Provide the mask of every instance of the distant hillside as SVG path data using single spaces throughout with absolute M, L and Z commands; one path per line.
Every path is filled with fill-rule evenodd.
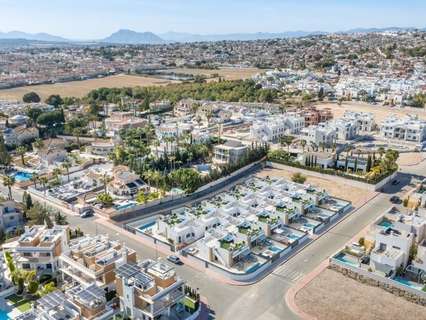
M 67 42 L 70 41 L 66 39 L 61 37 L 52 35 L 45 33 L 34 33 L 36 34 L 22 32 L 20 31 L 13 31 L 9 32 L 0 32 L 0 39 L 21 39 L 37 41 L 54 42 Z
M 246 41 L 259 40 L 281 38 L 290 38 L 303 37 L 312 35 L 325 34 L 324 32 L 318 31 L 313 32 L 307 31 L 287 31 L 289 32 L 273 33 L 243 33 L 221 34 L 205 34 L 207 35 L 185 33 L 171 32 L 164 33 L 158 35 L 163 39 L 170 42 L 203 42 L 226 41 Z
M 165 42 L 162 38 L 150 32 L 137 32 L 130 30 L 123 29 L 114 33 L 108 37 L 100 41 L 102 42 L 114 44 L 161 44 Z

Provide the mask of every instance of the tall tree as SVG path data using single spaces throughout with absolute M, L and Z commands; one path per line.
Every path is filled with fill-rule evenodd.
M 5 176 L 4 178 L 3 176 L 3 185 L 7 187 L 8 189 L 8 196 L 9 200 L 13 200 L 12 189 L 12 188 L 15 183 L 16 182 L 14 177 L 9 176 Z
M 16 152 L 21 158 L 22 165 L 25 166 L 25 157 L 24 157 L 27 151 L 27 150 L 26 146 L 22 145 L 16 148 Z
M 0 165 L 7 166 L 11 163 L 10 162 L 11 158 L 9 153 L 6 148 L 4 141 L 3 135 L 1 133 L 0 136 Z

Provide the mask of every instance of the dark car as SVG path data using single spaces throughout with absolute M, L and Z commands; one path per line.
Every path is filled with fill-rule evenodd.
M 183 264 L 179 257 L 178 257 L 174 255 L 171 255 L 167 257 L 167 260 L 177 265 L 181 265 Z
M 81 218 L 85 218 L 92 217 L 94 214 L 94 210 L 90 208 L 90 209 L 83 210 L 81 214 L 80 215 Z
M 398 204 L 402 203 L 402 200 L 397 196 L 393 196 L 390 198 L 390 202 L 395 203 L 393 204 Z

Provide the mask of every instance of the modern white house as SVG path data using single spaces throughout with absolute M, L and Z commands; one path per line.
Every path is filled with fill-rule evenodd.
M 22 210 L 22 206 L 15 201 L 9 200 L 10 201 L 5 201 L 0 204 L 0 231 L 4 234 L 9 232 L 14 231 L 18 228 L 22 227 L 24 222 L 23 217 Z
M 116 276 L 116 289 L 120 302 L 120 309 L 125 315 L 131 319 L 137 319 L 152 320 L 156 319 L 171 318 L 172 312 L 185 296 L 184 291 L 185 282 L 177 276 L 174 268 L 161 261 L 156 262 L 148 260 L 137 264 L 128 263 L 121 266 L 117 269 Z
M 15 262 L 19 268 L 26 270 L 35 270 L 39 274 L 43 273 L 56 274 L 59 269 L 59 258 L 63 253 L 67 253 L 69 249 L 68 228 L 67 226 L 55 226 L 51 229 L 44 225 L 40 226 L 25 227 L 24 233 L 20 236 L 18 240 L 3 245 L 4 249 L 11 252 L 15 257 Z
M 305 126 L 305 121 L 304 117 L 292 114 L 287 115 L 273 116 L 262 119 L 255 120 L 250 129 L 250 134 L 251 140 L 261 142 L 277 142 L 279 138 L 285 135 L 298 134 Z
M 218 166 L 228 165 L 237 163 L 247 154 L 248 150 L 247 146 L 240 141 L 234 140 L 228 140 L 223 144 L 215 145 L 213 151 L 214 154 L 213 159 L 213 163 Z
M 416 117 L 412 116 L 408 116 L 403 118 L 399 118 L 393 115 L 387 118 L 381 123 L 380 128 L 380 132 L 382 136 L 387 139 L 403 140 L 406 141 L 421 143 L 426 140 L 426 121 L 420 120 Z

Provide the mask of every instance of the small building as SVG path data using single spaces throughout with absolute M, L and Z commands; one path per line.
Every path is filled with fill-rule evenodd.
M 24 220 L 23 221 L 22 206 L 18 203 L 14 201 L 10 200 L 4 202 L 0 204 L 0 230 L 3 234 L 14 231 L 19 228 L 23 226 Z
M 120 309 L 126 316 L 132 319 L 139 319 L 152 320 L 170 316 L 174 307 L 184 298 L 184 281 L 177 277 L 174 268 L 163 262 L 146 261 L 139 264 L 124 264 L 117 269 L 116 282 L 117 293 L 120 300 Z
M 240 141 L 234 140 L 229 140 L 222 144 L 214 146 L 213 152 L 214 154 L 213 159 L 213 163 L 218 166 L 221 166 L 239 163 L 243 157 L 247 154 L 248 150 L 247 146 Z
M 143 190 L 145 192 L 149 192 L 149 186 L 142 181 L 138 175 L 130 171 L 127 166 L 120 165 L 113 168 L 112 176 L 112 180 L 107 184 L 107 190 L 114 195 L 121 197 L 126 197 L 133 196 L 138 193 L 139 190 Z

